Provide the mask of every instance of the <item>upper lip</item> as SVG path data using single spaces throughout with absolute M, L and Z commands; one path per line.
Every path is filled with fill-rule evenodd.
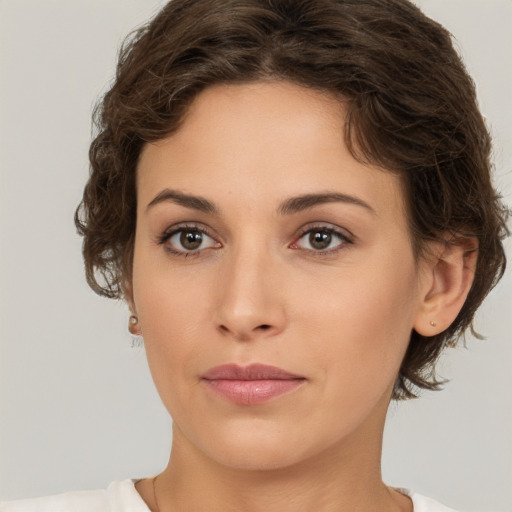
M 256 363 L 245 366 L 240 366 L 236 364 L 227 364 L 218 366 L 210 369 L 200 376 L 206 380 L 281 380 L 304 379 L 303 376 L 295 374 L 274 366 Z

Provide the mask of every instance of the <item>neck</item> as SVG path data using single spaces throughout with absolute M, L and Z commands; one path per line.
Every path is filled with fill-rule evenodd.
M 410 499 L 386 487 L 382 481 L 380 468 L 383 422 L 378 432 L 359 432 L 350 439 L 345 439 L 337 446 L 332 446 L 324 452 L 285 468 L 249 470 L 224 466 L 210 458 L 189 442 L 178 427 L 174 428 L 172 451 L 168 466 L 158 477 L 156 488 L 159 512 L 194 510 L 207 510 L 211 512 L 289 512 L 305 511 L 326 512 L 355 512 L 371 510 L 390 512 L 413 511 Z

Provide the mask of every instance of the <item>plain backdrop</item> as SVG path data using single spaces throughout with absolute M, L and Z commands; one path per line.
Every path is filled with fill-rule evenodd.
M 87 157 L 92 106 L 112 78 L 116 53 L 124 35 L 155 13 L 163 1 L 143 0 L 0 0 L 0 211 L 1 415 L 0 500 L 29 497 L 75 489 L 104 488 L 111 480 L 148 476 L 160 471 L 166 464 L 171 440 L 171 423 L 154 389 L 141 347 L 134 347 L 127 331 L 128 312 L 125 305 L 95 296 L 85 284 L 80 249 L 72 218 L 88 173 Z M 468 339 L 468 349 L 452 350 L 442 359 L 441 374 L 453 380 L 442 393 L 427 393 L 419 400 L 391 406 L 385 437 L 383 471 L 386 483 L 413 488 L 462 511 L 511 511 L 512 495 L 512 281 L 510 268 L 501 284 L 493 291 L 477 318 L 476 327 L 489 338 L 485 341 Z M 476 80 L 481 106 L 495 139 L 496 185 L 512 205 L 512 2 L 508 0 L 418 0 L 419 6 L 453 32 L 470 71 Z

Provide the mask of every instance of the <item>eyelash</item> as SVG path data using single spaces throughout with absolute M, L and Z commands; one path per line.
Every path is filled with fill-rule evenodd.
M 328 256 L 336 253 L 354 243 L 353 237 L 342 231 L 331 226 L 321 225 L 309 225 L 301 229 L 298 236 L 295 240 L 289 247 L 293 249 L 301 249 L 296 245 L 305 235 L 317 232 L 326 233 L 333 235 L 339 239 L 340 243 L 333 248 L 325 250 L 303 249 L 305 251 L 318 256 Z M 215 241 L 217 248 L 221 247 L 220 242 L 216 242 L 214 237 L 204 226 L 190 223 L 174 226 L 164 231 L 157 239 L 157 243 L 164 246 L 165 250 L 174 256 L 187 258 L 200 256 L 205 249 L 191 250 L 192 251 L 174 249 L 167 242 L 176 234 L 188 231 L 195 231 L 203 234 Z

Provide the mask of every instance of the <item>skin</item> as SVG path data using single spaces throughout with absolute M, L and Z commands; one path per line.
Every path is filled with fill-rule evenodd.
M 179 130 L 170 137 L 144 147 L 138 166 L 138 208 L 133 270 L 126 292 L 131 309 L 139 318 L 136 331 L 143 336 L 150 369 L 162 400 L 173 419 L 173 445 L 169 463 L 156 482 L 156 505 L 152 480 L 142 480 L 135 487 L 152 510 L 303 511 L 413 510 L 411 500 L 382 484 L 380 469 L 382 433 L 393 386 L 413 328 L 428 336 L 447 328 L 462 305 L 472 280 L 470 253 L 464 246 L 431 245 L 430 257 L 417 261 L 413 254 L 401 184 L 397 175 L 355 161 L 343 142 L 344 105 L 330 96 L 287 83 L 260 82 L 251 84 L 213 86 L 197 96 Z M 213 393 L 200 378 L 210 368 L 231 362 L 244 366 L 256 362 L 276 366 L 305 378 L 301 387 L 257 406 L 236 405 Z M 296 211 L 282 211 L 285 201 L 308 194 L 339 194 L 346 197 L 322 201 Z M 182 231 L 164 240 L 165 234 L 180 229 L 206 231 L 198 250 L 185 249 L 179 240 Z M 217 211 L 202 211 L 176 198 L 178 193 L 207 199 Z M 327 252 L 311 245 L 310 232 L 331 237 Z

